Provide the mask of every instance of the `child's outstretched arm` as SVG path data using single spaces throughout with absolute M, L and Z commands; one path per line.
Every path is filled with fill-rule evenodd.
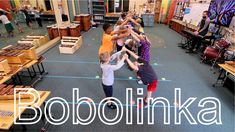
M 128 64 L 133 70 L 138 71 L 139 70 L 138 66 L 134 65 L 128 57 L 126 60 Z
M 110 61 L 116 60 L 115 59 L 119 56 L 120 56 L 123 51 L 120 51 L 115 53 L 110 57 Z
M 127 59 L 125 58 L 128 58 L 128 55 L 124 55 L 120 61 L 115 65 L 110 65 L 110 68 L 114 71 L 115 71 L 121 68 L 125 63 L 123 62 Z
M 123 45 L 122 51 L 126 51 L 127 52 L 137 60 L 139 57 L 138 55 L 137 55 L 133 52 L 128 49 L 124 46 Z
M 131 34 L 130 33 L 128 30 L 127 32 L 123 34 L 119 34 L 118 36 L 114 36 L 113 35 L 112 40 L 116 40 L 127 37 Z
M 131 35 L 136 41 L 140 42 L 139 35 L 132 30 L 131 31 Z
M 141 25 L 134 20 L 135 19 L 130 18 L 129 20 L 135 24 L 136 26 L 140 27 Z

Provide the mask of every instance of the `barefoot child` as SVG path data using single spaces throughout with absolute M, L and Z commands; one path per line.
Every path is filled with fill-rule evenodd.
M 8 37 L 13 37 L 14 36 L 13 31 L 14 29 L 11 23 L 8 19 L 4 12 L 2 11 L 0 11 L 0 21 L 2 21 L 2 23 L 3 23 L 8 34 Z
M 156 74 L 154 70 L 150 64 L 145 60 L 140 57 L 131 51 L 123 47 L 123 51 L 126 51 L 138 61 L 134 63 L 132 62 L 127 58 L 126 60 L 130 67 L 137 72 L 137 73 L 140 77 L 144 84 L 145 85 L 147 85 L 147 92 L 146 96 L 144 100 L 144 106 L 145 108 L 148 104 L 147 103 L 148 98 L 150 98 L 152 97 L 152 93 L 156 91 L 157 86 L 158 82 L 158 79 Z
M 118 70 L 119 69 L 125 64 L 124 62 L 128 56 L 125 54 L 119 62 L 115 65 L 111 65 L 110 62 L 117 58 L 119 56 L 120 56 L 122 51 L 121 51 L 114 54 L 110 57 L 110 54 L 107 52 L 101 53 L 99 57 L 100 59 L 100 64 L 102 71 L 102 84 L 104 92 L 107 98 L 108 97 L 112 97 L 113 93 L 113 86 L 112 86 L 114 82 L 114 71 Z M 116 109 L 116 106 L 112 104 L 114 103 L 109 102 L 107 106 L 111 109 Z M 111 100 L 106 100 L 109 101 Z

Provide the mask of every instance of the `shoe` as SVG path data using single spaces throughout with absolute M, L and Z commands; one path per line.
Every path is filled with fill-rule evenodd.
M 107 107 L 111 109 L 116 109 L 116 104 L 115 106 L 112 102 L 111 104 L 107 104 Z
M 136 81 L 138 82 L 137 83 L 140 85 L 144 84 L 142 83 L 144 82 L 140 79 Z
M 142 109 L 148 108 L 148 103 L 144 101 L 143 105 L 140 103 L 138 106 L 139 109 L 144 108 Z
M 184 53 L 193 53 L 193 51 L 191 50 L 187 51 Z

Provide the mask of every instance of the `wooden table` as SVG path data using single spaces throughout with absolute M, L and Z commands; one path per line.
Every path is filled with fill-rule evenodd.
M 2 76 L 4 77 L 0 80 L 0 84 L 2 84 L 11 79 L 11 76 Z
M 220 73 L 216 81 L 213 85 L 214 88 L 215 86 L 218 82 L 220 79 L 222 82 L 223 85 L 225 79 L 226 79 L 227 76 L 226 73 L 230 74 L 234 76 L 235 76 L 235 67 L 232 66 L 227 64 L 218 64 L 220 68 L 221 68 Z
M 13 116 L 9 116 L 1 117 L 0 115 L 0 129 L 3 130 L 8 130 L 14 125 L 14 121 L 16 121 L 19 117 L 26 109 L 21 108 L 19 113 L 16 113 L 16 114 L 15 118 L 13 113 Z M 13 112 L 14 114 L 14 100 L 0 100 L 0 110 L 5 111 Z M 38 91 L 41 97 L 39 102 L 38 105 L 38 106 L 42 106 L 45 101 L 51 93 L 50 91 Z M 30 102 L 32 101 L 32 97 L 31 99 L 23 99 L 20 101 L 25 102 Z M 18 111 L 18 107 L 17 106 L 16 111 Z M 30 106 L 29 104 L 28 106 Z
M 0 84 L 2 84 L 11 79 L 12 79 L 14 83 L 15 80 L 12 78 L 16 75 L 17 76 L 21 84 L 22 82 L 18 74 L 21 70 L 22 72 L 22 67 L 18 66 L 11 66 L 12 71 L 6 75 L 3 76 L 3 79 L 0 80 Z
M 180 20 L 174 19 L 171 20 L 169 26 L 170 24 L 170 28 L 174 30 L 182 35 L 183 35 L 182 32 L 182 30 L 184 30 L 186 26 L 186 23 Z M 196 26 L 192 24 L 187 24 L 187 29 L 193 31 L 193 32 L 197 30 L 198 30 L 199 27 Z M 209 32 L 205 35 L 207 36 L 211 36 L 213 34 Z

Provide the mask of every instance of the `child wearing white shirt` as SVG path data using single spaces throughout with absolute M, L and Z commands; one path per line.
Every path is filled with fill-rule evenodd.
M 14 36 L 13 31 L 14 29 L 11 23 L 8 19 L 6 15 L 5 16 L 4 12 L 0 11 L 0 19 L 4 25 L 9 37 L 11 36 L 12 38 Z
M 114 71 L 118 70 L 119 69 L 125 64 L 124 62 L 128 57 L 128 55 L 127 54 L 123 55 L 122 59 L 115 65 L 110 64 L 110 62 L 114 60 L 119 56 L 120 56 L 122 51 L 121 51 L 114 54 L 110 57 L 109 53 L 107 52 L 101 53 L 99 57 L 100 59 L 100 64 L 102 71 L 102 83 L 103 89 L 105 93 L 106 97 L 112 97 L 113 93 L 113 86 L 112 86 L 114 82 Z M 114 103 L 109 102 L 107 106 L 111 109 L 116 109 L 116 106 L 112 104 Z M 111 100 L 106 100 L 109 101 Z

